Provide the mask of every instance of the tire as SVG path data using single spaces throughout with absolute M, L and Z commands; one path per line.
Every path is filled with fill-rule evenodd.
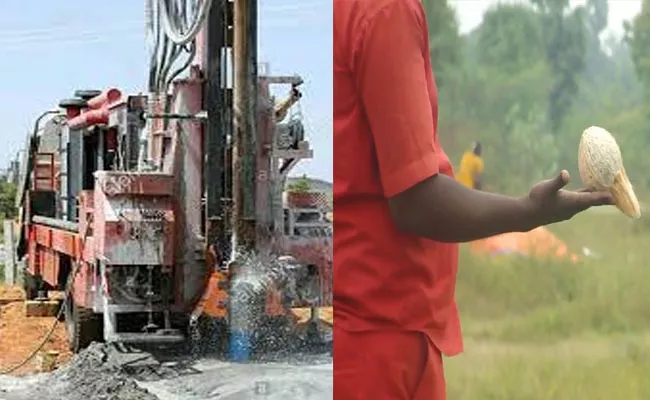
M 39 279 L 28 273 L 25 271 L 23 287 L 25 294 L 26 300 L 34 300 L 38 295 L 38 289 L 39 289 L 38 285 Z
M 103 338 L 103 330 L 101 314 L 95 314 L 92 310 L 75 305 L 70 295 L 64 305 L 65 324 L 67 335 L 69 348 L 72 352 L 77 353 L 90 345 L 93 341 L 100 342 Z

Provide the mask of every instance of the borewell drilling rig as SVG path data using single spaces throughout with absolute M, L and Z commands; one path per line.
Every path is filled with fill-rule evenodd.
M 27 162 L 18 196 L 20 235 L 16 253 L 25 260 L 25 288 L 29 299 L 40 298 L 48 290 L 65 290 L 64 315 L 71 350 L 78 351 L 94 341 L 176 343 L 185 342 L 201 317 L 217 322 L 223 341 L 240 342 L 250 325 L 235 318 L 234 304 L 250 303 L 248 296 L 260 297 L 260 286 L 233 296 L 234 283 L 250 269 L 243 255 L 253 253 L 275 266 L 262 280 L 263 319 L 288 321 L 297 328 L 297 309 L 310 310 L 307 325 L 318 326 L 317 312 L 331 306 L 332 229 L 326 217 L 329 202 L 321 192 L 285 192 L 285 180 L 296 163 L 313 156 L 301 119 L 291 112 L 300 100 L 303 80 L 298 76 L 272 76 L 257 65 L 257 0 L 150 0 L 146 2 L 147 25 L 153 44 L 147 94 L 125 94 L 117 88 L 79 91 L 39 117 L 29 140 Z M 273 85 L 286 85 L 290 94 L 286 101 L 277 103 L 270 90 Z

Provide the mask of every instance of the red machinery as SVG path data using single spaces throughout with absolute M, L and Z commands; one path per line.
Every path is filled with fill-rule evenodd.
M 318 287 L 317 300 L 292 297 L 290 305 L 331 306 L 331 223 L 324 217 L 328 206 L 320 195 L 307 193 L 282 195 L 287 175 L 300 160 L 313 157 L 299 117 L 281 121 L 287 109 L 300 99 L 301 77 L 264 75 L 256 70 L 256 0 L 222 1 L 194 1 L 195 24 L 179 29 L 182 22 L 164 0 L 151 5 L 155 25 L 156 47 L 164 41 L 171 50 L 155 52 L 148 95 L 128 95 L 115 88 L 102 91 L 77 91 L 74 98 L 59 102 L 60 110 L 46 113 L 54 116 L 41 128 L 38 119 L 30 144 L 27 172 L 19 195 L 21 232 L 17 255 L 26 257 L 26 287 L 29 298 L 35 298 L 41 290 L 69 290 L 64 311 L 71 348 L 77 351 L 95 340 L 169 343 L 183 341 L 193 316 L 204 314 L 223 321 L 223 326 L 231 326 L 230 284 L 246 265 L 238 262 L 238 249 L 279 256 L 291 255 L 308 271 L 309 281 Z M 283 285 L 268 289 L 267 313 L 286 319 L 287 304 L 277 294 Z M 278 106 L 270 93 L 270 85 L 286 85 L 291 88 L 290 100 Z M 186 64 L 173 74 L 170 67 L 183 51 L 188 52 Z M 234 72 L 233 83 L 224 84 L 229 73 Z M 173 79 L 185 70 L 186 77 Z

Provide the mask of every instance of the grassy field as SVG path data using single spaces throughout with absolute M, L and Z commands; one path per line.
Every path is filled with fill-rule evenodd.
M 650 399 L 650 218 L 633 221 L 610 209 L 587 212 L 566 223 L 551 226 L 551 230 L 567 243 L 574 252 L 581 253 L 584 245 L 597 255 L 578 264 L 503 258 L 488 259 L 472 256 L 466 247 L 462 252 L 458 288 L 458 296 L 467 351 L 462 355 L 446 360 L 449 400 L 592 400 L 609 399 L 642 400 Z

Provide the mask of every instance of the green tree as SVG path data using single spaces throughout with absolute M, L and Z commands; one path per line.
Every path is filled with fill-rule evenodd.
M 477 31 L 478 35 L 477 45 L 477 59 L 482 66 L 493 68 L 495 72 L 503 76 L 518 74 L 532 67 L 544 58 L 544 38 L 540 18 L 531 8 L 523 4 L 499 4 L 490 8 L 485 12 L 481 26 Z
M 581 133 L 587 126 L 598 125 L 612 131 L 622 151 L 629 176 L 636 187 L 643 192 L 642 186 L 650 187 L 650 179 L 645 173 L 650 167 L 650 161 L 644 151 L 650 145 L 649 124 L 650 109 L 644 103 L 644 93 L 650 93 L 650 0 L 644 0 L 642 14 L 629 24 L 625 40 L 612 36 L 604 37 L 603 33 L 608 21 L 609 12 L 607 0 L 587 0 L 582 7 L 570 7 L 569 0 L 530 0 L 523 3 L 497 5 L 488 9 L 481 24 L 471 32 L 460 37 L 457 51 L 439 52 L 432 62 L 437 73 L 442 66 L 444 83 L 439 89 L 439 136 L 446 151 L 455 165 L 473 140 L 481 139 L 484 145 L 486 187 L 492 190 L 520 194 L 538 180 L 554 175 L 561 168 L 568 168 L 573 177 L 573 185 L 579 185 L 577 166 L 577 148 Z M 430 15 L 428 24 L 439 29 L 431 31 L 431 43 L 454 43 L 449 38 L 449 24 L 445 24 L 446 1 L 438 0 L 424 1 L 427 10 L 442 10 L 442 14 Z
M 614 68 L 612 61 L 603 50 L 600 36 L 607 26 L 609 9 L 608 0 L 588 0 L 585 9 L 585 41 L 586 45 L 585 64 L 585 70 L 584 77 L 592 84 L 601 84 L 599 78 L 606 74 L 610 73 Z
M 309 178 L 305 175 L 302 176 L 302 177 L 288 185 L 287 187 L 290 191 L 299 192 L 307 192 L 311 190 L 311 184 Z
M 444 87 L 447 83 L 453 73 L 453 69 L 461 63 L 462 51 L 462 40 L 459 33 L 459 26 L 455 12 L 449 5 L 447 0 L 421 0 L 426 14 L 429 33 L 430 54 L 434 71 L 436 76 L 436 84 L 440 87 Z
M 585 9 L 581 7 L 570 9 L 568 0 L 532 0 L 540 8 L 546 39 L 546 51 L 547 61 L 553 77 L 553 84 L 550 90 L 548 100 L 548 121 L 552 132 L 557 134 L 579 91 L 579 78 L 585 64 L 586 44 Z
M 5 218 L 11 218 L 15 217 L 16 213 L 15 201 L 16 193 L 16 186 L 10 183 L 0 183 L 0 217 Z
M 545 43 L 539 15 L 529 6 L 521 4 L 500 4 L 487 9 L 482 23 L 468 42 L 473 48 L 470 53 L 474 55 L 475 62 L 464 67 L 470 70 L 463 81 L 471 85 L 464 97 L 468 99 L 473 98 L 470 109 L 478 117 L 486 121 L 493 120 L 497 126 L 503 126 L 505 116 L 515 105 L 524 114 L 539 110 L 539 100 L 546 97 L 546 89 L 551 83 L 545 62 Z
M 630 48 L 631 58 L 635 67 L 636 74 L 646 89 L 646 93 L 650 93 L 650 0 L 643 0 L 642 4 L 641 11 L 632 21 L 624 23 L 625 33 L 625 39 Z

